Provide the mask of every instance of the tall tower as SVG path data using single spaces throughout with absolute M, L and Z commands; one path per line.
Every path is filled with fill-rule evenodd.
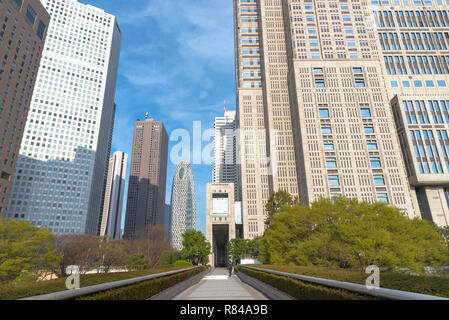
M 164 227 L 166 182 L 167 170 L 168 144 L 168 135 L 162 122 L 151 119 L 145 119 L 144 121 L 136 120 L 134 128 L 134 133 L 129 183 L 124 236 L 128 238 L 132 237 L 135 232 L 141 230 L 148 225 L 155 225 Z
M 114 16 L 90 5 L 81 4 L 75 0 L 41 0 L 51 17 L 43 53 L 22 142 L 7 211 L 7 218 L 26 220 L 39 227 L 47 227 L 55 234 L 81 233 L 98 234 L 107 169 L 110 152 L 110 140 L 115 112 L 114 99 L 121 41 L 121 31 Z
M 105 193 L 105 197 L 100 228 L 100 235 L 103 236 L 107 235 L 111 238 L 120 238 L 121 234 L 121 217 L 123 200 L 126 177 L 128 154 L 117 150 L 110 158 L 109 162 L 107 179 Z
M 322 197 L 331 197 L 341 195 L 371 202 L 387 202 L 400 208 L 410 217 L 418 216 L 411 195 L 397 137 L 395 133 L 393 115 L 390 105 L 391 93 L 385 85 L 384 69 L 371 7 L 366 1 L 350 0 L 344 2 L 330 1 L 259 0 L 247 1 L 235 0 L 235 25 L 237 94 L 242 170 L 242 192 L 245 238 L 251 238 L 263 232 L 264 211 L 263 206 L 270 193 L 281 189 L 299 196 L 300 201 L 307 205 Z M 250 136 L 257 129 L 262 129 L 258 135 Z
M 7 204 L 22 138 L 24 132 L 25 120 L 29 111 L 31 99 L 42 54 L 50 17 L 39 1 L 24 0 L 14 0 L 12 1 L 4 1 L 0 6 L 0 19 L 3 23 L 3 28 L 0 34 L 0 92 L 2 96 L 0 108 L 0 126 L 2 133 L 0 140 L 0 218 L 4 216 Z M 23 213 L 17 213 L 17 217 L 20 218 Z
M 298 185 L 296 171 L 295 153 L 291 128 L 290 99 L 287 81 L 287 74 L 286 43 L 284 25 L 282 17 L 282 5 L 280 0 L 266 1 L 260 0 L 246 1 L 234 0 L 235 43 L 237 104 L 237 114 L 239 134 L 241 177 L 241 193 L 244 233 L 244 238 L 253 238 L 263 234 L 266 216 L 265 205 L 271 193 L 280 190 L 286 191 L 294 196 L 298 196 Z
M 386 86 L 390 96 L 399 139 L 415 206 L 423 218 L 430 220 L 441 226 L 449 226 L 449 91 L 449 1 L 380 1 L 371 5 L 372 19 L 379 45 L 384 74 L 386 75 Z
M 214 160 L 213 183 L 234 183 L 236 199 L 238 202 L 239 188 L 239 183 L 238 179 L 239 175 L 237 159 L 237 142 L 236 119 L 236 111 L 225 111 L 223 117 L 216 117 L 214 124 Z
M 190 230 L 196 230 L 196 197 L 193 172 L 190 163 L 186 161 L 182 161 L 177 164 L 173 180 L 171 199 L 171 218 L 170 227 L 171 241 L 174 248 L 181 251 L 183 249 L 182 242 L 182 236 L 185 231 Z

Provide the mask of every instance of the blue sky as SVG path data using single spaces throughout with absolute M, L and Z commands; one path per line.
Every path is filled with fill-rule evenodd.
M 122 32 L 122 45 L 116 96 L 117 107 L 112 148 L 111 152 L 121 150 L 131 155 L 134 121 L 139 118 L 144 119 L 146 111 L 153 118 L 164 122 L 169 135 L 176 129 L 193 130 L 193 121 L 201 121 L 203 131 L 213 127 L 214 118 L 223 114 L 223 100 L 227 101 L 228 109 L 235 109 L 235 82 L 233 20 L 233 5 L 232 0 L 78 0 L 102 9 L 116 16 Z M 193 165 L 197 198 L 197 228 L 205 233 L 205 199 L 206 183 L 211 182 L 213 165 Z M 169 162 L 167 176 L 167 190 L 166 203 L 170 201 L 172 181 L 176 164 Z M 122 222 L 123 226 L 126 206 L 127 189 L 126 188 Z M 178 142 L 170 142 L 169 155 L 171 148 Z

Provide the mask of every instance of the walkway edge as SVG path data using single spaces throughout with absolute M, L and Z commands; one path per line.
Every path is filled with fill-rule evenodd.
M 165 290 L 147 299 L 148 300 L 171 300 L 189 288 L 200 282 L 202 278 L 208 274 L 212 270 L 208 269 L 196 275 Z
M 249 276 L 241 272 L 237 272 L 236 274 L 240 280 L 253 288 L 261 293 L 270 300 L 295 300 L 294 298 L 287 294 L 259 280 Z

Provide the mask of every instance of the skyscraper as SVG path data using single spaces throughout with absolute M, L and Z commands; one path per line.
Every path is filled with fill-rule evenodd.
M 399 139 L 415 206 L 423 218 L 430 220 L 441 226 L 449 226 L 449 142 L 448 138 L 449 122 L 449 54 L 449 1 L 382 1 L 372 4 L 373 24 L 376 28 L 376 36 L 379 40 L 381 59 L 386 77 L 386 85 L 390 96 Z
M 163 227 L 164 223 L 166 184 L 168 147 L 168 135 L 162 122 L 151 119 L 147 119 L 144 121 L 137 120 L 135 123 L 129 183 L 124 236 L 128 238 L 132 237 L 135 232 L 141 230 L 148 225 L 157 225 Z
M 109 162 L 104 204 L 103 209 L 101 222 L 100 235 L 103 236 L 107 235 L 111 238 L 120 238 L 121 234 L 121 217 L 123 200 L 126 177 L 127 164 L 128 154 L 117 150 L 110 158 Z
M 196 230 L 196 198 L 193 172 L 190 163 L 186 161 L 182 161 L 177 164 L 173 179 L 171 199 L 171 220 L 170 227 L 171 241 L 174 248 L 181 251 L 183 249 L 182 242 L 182 236 L 186 230 Z
M 73 0 L 41 0 L 51 17 L 44 49 L 22 142 L 19 157 L 7 210 L 7 218 L 26 220 L 39 227 L 47 226 L 54 234 L 81 233 L 98 234 L 108 162 L 115 110 L 114 98 L 121 41 L 121 31 L 114 16 L 90 5 L 85 5 Z
M 234 183 L 236 199 L 238 199 L 240 185 L 238 179 L 239 176 L 237 158 L 237 146 L 236 115 L 236 111 L 225 111 L 223 117 L 216 117 L 214 124 L 214 160 L 213 183 Z
M 26 119 L 28 114 L 32 95 L 41 58 L 50 17 L 45 9 L 39 1 L 24 0 L 0 1 L 0 20 L 3 26 L 0 32 L 0 92 L 2 96 L 0 100 L 0 127 L 2 136 L 0 140 L 0 218 L 4 215 L 16 165 Z
M 281 189 L 297 196 L 302 203 L 307 205 L 321 197 L 345 196 L 371 202 L 387 202 L 400 208 L 410 217 L 419 216 L 408 182 L 399 144 L 395 131 L 393 115 L 390 104 L 392 93 L 386 86 L 386 74 L 373 16 L 373 6 L 365 1 L 351 0 L 345 1 L 235 0 L 235 22 L 237 97 L 242 169 L 242 185 L 243 217 L 245 238 L 252 238 L 263 233 L 265 214 L 263 206 L 270 193 Z M 398 1 L 383 1 L 391 5 Z

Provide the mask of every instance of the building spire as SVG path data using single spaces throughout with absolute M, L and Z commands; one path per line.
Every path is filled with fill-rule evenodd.
M 146 112 L 145 119 L 148 120 L 149 114 L 150 113 Z

